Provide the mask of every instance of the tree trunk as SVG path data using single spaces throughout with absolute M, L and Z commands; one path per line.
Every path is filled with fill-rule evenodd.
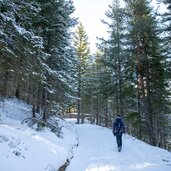
M 36 117 L 35 110 L 35 105 L 33 105 L 32 110 L 32 117 L 35 118 Z
M 44 87 L 43 92 L 43 100 L 42 98 L 43 102 L 43 120 L 46 120 L 47 118 L 47 92 L 46 87 Z
M 151 108 L 151 102 L 150 91 L 150 87 L 149 74 L 147 70 L 147 79 L 146 77 L 147 81 L 146 79 L 147 89 L 147 103 L 146 101 L 147 105 L 148 114 L 148 118 L 149 122 L 148 120 L 149 128 L 149 136 L 150 144 L 156 146 L 156 141 L 154 129 L 153 118 L 153 112 Z
M 81 124 L 84 124 L 84 118 L 85 116 L 84 117 L 85 110 L 85 106 L 84 105 L 86 104 L 82 103 L 81 108 Z
M 15 94 L 16 98 L 20 99 L 20 91 L 18 86 L 17 86 Z
M 5 97 L 7 94 L 7 85 L 8 75 L 9 77 L 8 71 L 7 71 L 4 76 L 4 82 L 2 95 Z
M 97 105 L 96 118 L 96 125 L 100 124 L 99 123 L 99 98 L 97 98 Z
M 106 97 L 106 104 L 105 117 L 105 127 L 109 126 L 108 125 L 108 97 Z
M 139 138 L 142 139 L 142 133 L 141 118 L 141 109 L 140 94 L 140 89 L 139 78 L 138 73 L 138 69 L 136 66 L 136 71 L 137 85 L 137 97 L 138 105 L 137 103 L 138 111 L 138 117 L 139 131 Z
M 79 71 L 78 76 L 78 94 L 77 107 L 77 124 L 81 123 L 80 122 L 80 118 L 81 108 L 81 66 L 79 66 L 79 70 L 78 73 Z
M 91 122 L 93 125 L 94 122 L 94 117 L 95 119 L 94 114 L 93 104 L 94 106 L 93 94 L 91 94 Z

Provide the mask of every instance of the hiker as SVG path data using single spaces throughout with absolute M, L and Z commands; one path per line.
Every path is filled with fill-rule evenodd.
M 125 133 L 125 128 L 124 123 L 120 115 L 117 115 L 117 116 L 113 124 L 113 133 L 115 137 L 116 135 L 116 140 L 118 148 L 118 151 L 121 151 L 122 147 L 122 134 Z

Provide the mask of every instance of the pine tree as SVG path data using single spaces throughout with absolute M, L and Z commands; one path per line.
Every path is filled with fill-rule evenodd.
M 165 47 L 166 45 L 168 49 L 170 49 L 169 46 L 170 48 L 171 38 L 171 34 L 170 36 L 171 28 L 171 2 L 168 0 L 163 0 L 163 2 L 167 7 L 167 12 L 166 12 L 161 16 L 163 17 L 162 21 L 164 28 L 164 30 L 163 30 L 165 34 L 165 40 L 166 42 Z
M 13 91 L 18 98 L 26 99 L 27 94 L 25 88 L 27 85 L 27 81 L 29 78 L 31 73 L 36 73 L 36 69 L 40 68 L 41 66 L 34 65 L 35 71 L 33 68 L 33 63 L 31 63 L 32 59 L 36 59 L 39 56 L 43 56 L 42 51 L 42 38 L 35 35 L 32 29 L 32 22 L 33 16 L 37 16 L 38 10 L 34 2 L 30 3 L 25 1 L 14 1 L 8 0 L 6 1 L 1 1 L 0 7 L 1 11 L 0 18 L 1 16 L 1 47 L 0 52 L 1 50 L 1 56 L 3 63 L 1 63 L 2 70 L 1 74 L 3 74 L 1 78 L 5 79 L 1 82 L 5 84 L 1 87 L 4 87 L 2 91 L 5 96 L 11 95 Z M 14 86 L 10 87 L 10 85 L 11 84 Z M 8 88 L 8 93 L 7 91 Z
M 76 65 L 77 61 L 73 46 L 71 44 L 71 32 L 70 28 L 75 24 L 75 19 L 71 18 L 70 15 L 74 10 L 72 1 L 68 0 L 51 1 L 49 2 L 42 0 L 36 0 L 32 1 L 28 0 L 23 1 L 11 0 L 0 1 L 0 25 L 0 54 L 2 61 L 0 65 L 1 75 L 1 80 L 0 84 L 2 85 L 1 94 L 5 96 L 11 96 L 16 95 L 17 98 L 25 100 L 33 105 L 34 117 L 35 115 L 35 108 L 37 112 L 43 111 L 43 118 L 46 119 L 49 113 L 61 114 L 74 99 L 74 94 Z
M 42 95 L 43 100 L 44 112 L 44 119 L 46 119 L 49 113 L 55 113 L 52 111 L 59 111 L 59 115 L 67 106 L 67 104 L 71 99 L 73 93 L 71 85 L 71 82 L 73 82 L 74 76 L 73 71 L 74 71 L 76 59 L 73 59 L 76 57 L 72 54 L 73 52 L 72 47 L 70 44 L 71 40 L 70 31 L 69 29 L 75 24 L 75 20 L 69 16 L 74 10 L 73 6 L 72 1 L 67 1 L 63 0 L 46 2 L 41 0 L 37 2 L 39 2 L 41 10 L 39 19 L 35 23 L 36 27 L 39 28 L 40 34 L 43 38 L 44 52 L 48 54 L 47 61 L 46 59 L 47 70 L 45 75 L 46 79 L 42 88 L 43 96 Z
M 166 69 L 168 72 L 168 74 L 167 75 L 169 80 L 171 79 L 170 75 L 171 71 L 171 54 L 170 56 L 171 52 L 170 50 L 171 42 L 171 34 L 170 36 L 171 30 L 171 2 L 168 0 L 163 0 L 164 5 L 165 4 L 167 8 L 167 12 L 164 13 L 159 16 L 162 17 L 161 26 L 162 26 L 161 31 L 162 35 L 161 36 L 162 38 L 163 52 L 167 59 L 166 68 Z
M 160 30 L 161 30 L 162 43 L 161 43 L 163 47 L 163 56 L 166 58 L 165 67 L 166 74 L 165 74 L 169 87 L 168 89 L 170 93 L 171 91 L 171 54 L 170 56 L 171 52 L 170 48 L 171 44 L 171 38 L 170 33 L 171 35 L 171 1 L 167 0 L 163 0 L 162 2 L 166 5 L 167 11 L 161 15 L 159 16 L 162 17 L 161 23 L 161 27 L 162 26 Z M 161 144 L 165 144 L 165 149 L 166 147 L 167 149 L 166 145 L 167 143 L 167 146 L 170 146 L 170 144 L 169 140 L 171 136 L 170 127 L 171 126 L 168 126 L 163 129 L 163 136 L 165 136 L 167 137 L 167 141 L 166 142 L 166 138 L 161 139 Z M 165 113 L 170 113 L 170 106 L 167 101 L 167 103 L 169 107 L 165 108 Z M 167 122 L 171 123 L 170 119 L 170 115 L 168 115 L 167 120 Z M 164 134 L 164 131 L 168 133 Z
M 101 49 L 102 55 L 101 60 L 104 64 L 107 67 L 105 68 L 107 75 L 106 79 L 103 79 L 107 81 L 108 82 L 105 82 L 107 90 L 106 99 L 112 98 L 114 109 L 113 107 L 113 112 L 115 115 L 119 114 L 124 115 L 124 93 L 123 95 L 124 89 L 124 74 L 125 62 L 124 55 L 125 57 L 124 45 L 125 23 L 124 25 L 125 17 L 124 12 L 120 5 L 120 4 L 119 0 L 115 0 L 111 2 L 113 3 L 109 7 L 109 9 L 106 13 L 107 18 L 111 21 L 109 22 L 105 22 L 107 21 L 102 20 L 103 23 L 108 25 L 110 34 L 108 40 L 101 39 L 101 43 L 99 46 L 100 51 Z M 107 100 L 106 101 L 106 110 L 108 107 L 107 108 L 108 105 Z M 104 92 L 106 91 L 105 89 Z
M 79 125 L 80 119 L 80 115 L 82 112 L 81 119 L 81 123 L 84 123 L 84 110 L 83 103 L 84 105 L 83 98 L 83 94 L 85 82 L 84 77 L 88 63 L 89 56 L 90 54 L 90 50 L 89 46 L 88 37 L 82 24 L 80 23 L 75 33 L 74 42 L 74 47 L 75 45 L 77 55 L 79 60 L 78 69 L 78 100 L 77 111 L 78 113 L 77 122 Z M 82 108 L 81 106 L 82 103 Z
M 164 105 L 166 98 L 167 100 L 166 86 L 165 73 L 163 67 L 164 59 L 161 54 L 160 50 L 161 48 L 159 44 L 159 39 L 157 31 L 157 23 L 155 19 L 151 14 L 152 10 L 149 6 L 148 1 L 144 0 L 133 0 L 128 2 L 128 6 L 127 6 L 129 17 L 129 42 L 130 42 L 129 46 L 131 51 L 130 55 L 132 58 L 133 64 L 132 68 L 136 68 L 137 74 L 137 81 L 139 109 L 138 113 L 140 113 L 140 119 L 141 121 L 145 119 L 145 125 L 142 126 L 148 134 L 143 138 L 151 144 L 157 145 L 157 140 L 161 138 L 157 138 L 157 133 L 156 124 L 157 120 L 163 121 L 164 116 L 163 110 L 166 106 Z

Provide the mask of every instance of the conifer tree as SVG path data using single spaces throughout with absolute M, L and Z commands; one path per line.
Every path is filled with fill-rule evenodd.
M 171 42 L 171 1 L 167 0 L 164 0 L 160 2 L 163 2 L 165 6 L 166 4 L 166 11 L 161 15 L 159 16 L 162 18 L 161 22 L 161 26 L 162 26 L 160 30 L 161 30 L 162 43 L 161 43 L 163 47 L 163 55 L 166 59 L 165 65 L 165 69 L 166 73 L 165 74 L 169 88 L 168 87 L 169 92 L 171 92 L 171 48 L 170 50 Z M 167 135 L 167 142 L 165 142 L 165 138 L 161 139 L 162 143 L 160 144 L 167 144 L 167 146 L 170 146 L 170 142 L 168 141 L 170 138 L 171 137 L 170 126 L 169 126 L 162 130 L 168 133 L 164 134 L 163 132 L 163 135 Z M 169 107 L 165 108 L 165 113 L 168 113 L 170 113 L 170 105 L 167 103 Z M 169 114 L 167 119 L 170 123 L 170 118 Z M 170 95 L 170 93 L 168 94 Z
M 77 110 L 78 114 L 77 121 L 78 125 L 80 122 L 80 115 L 82 112 L 81 119 L 81 123 L 84 123 L 84 109 L 83 103 L 84 105 L 83 98 L 83 94 L 85 82 L 84 77 L 87 68 L 89 56 L 90 54 L 90 50 L 89 46 L 88 37 L 82 24 L 83 23 L 80 23 L 75 33 L 74 41 L 74 45 L 76 49 L 77 56 L 79 60 L 78 69 L 78 101 Z M 82 107 L 81 105 L 82 103 Z
M 130 55 L 132 59 L 133 63 L 132 68 L 136 68 L 137 76 L 138 99 L 139 103 L 140 121 L 145 120 L 145 124 L 143 124 L 143 129 L 148 133 L 146 137 L 144 133 L 143 138 L 151 144 L 156 145 L 160 142 L 157 141 L 160 139 L 161 134 L 157 132 L 157 127 L 156 123 L 161 120 L 160 126 L 164 120 L 162 120 L 166 117 L 163 117 L 167 96 L 166 87 L 165 72 L 162 64 L 165 63 L 164 59 L 161 54 L 158 34 L 157 29 L 157 23 L 154 16 L 152 16 L 152 10 L 149 6 L 149 2 L 145 0 L 133 0 L 127 2 L 128 6 L 127 6 L 129 17 L 129 42 L 130 42 L 129 46 L 131 51 Z
M 171 57 L 171 52 L 170 48 L 171 44 L 171 2 L 168 0 L 163 0 L 162 2 L 166 5 L 167 9 L 168 10 L 161 15 L 162 19 L 162 24 L 161 22 L 162 30 L 161 28 L 162 38 L 163 41 L 162 42 L 164 50 L 163 49 L 164 53 L 164 54 L 167 58 L 166 70 L 168 71 L 168 77 L 169 81 L 171 79 L 170 74 L 171 76 L 171 59 L 170 61 Z
M 32 0 L 34 1 L 27 0 L 23 1 L 13 0 L 5 0 L 0 2 L 0 56 L 2 60 L 0 64 L 1 76 L 1 95 L 8 96 L 16 96 L 17 98 L 25 100 L 33 105 L 34 111 L 35 114 L 35 109 L 39 112 L 43 111 L 43 118 L 46 119 L 49 113 L 61 114 L 69 104 L 74 100 L 75 74 L 75 66 L 77 62 L 75 55 L 73 46 L 71 44 L 71 32 L 70 28 L 75 24 L 75 19 L 70 17 L 74 9 L 72 1 L 68 0 L 51 1 L 49 2 L 42 0 Z
M 59 111 L 60 114 L 67 106 L 64 102 L 68 102 L 71 97 L 72 90 L 71 86 L 71 82 L 73 82 L 73 71 L 75 67 L 75 61 L 76 63 L 75 56 L 71 54 L 73 54 L 72 46 L 70 45 L 71 39 L 70 32 L 70 28 L 75 24 L 75 20 L 69 16 L 73 13 L 74 9 L 72 1 L 68 1 L 62 0 L 56 1 L 54 0 L 49 2 L 42 1 L 38 1 L 41 9 L 40 14 L 39 20 L 36 21 L 35 24 L 40 31 L 39 35 L 40 34 L 43 38 L 44 52 L 48 54 L 46 61 L 47 66 L 45 75 L 46 79 L 42 88 L 43 95 L 42 98 L 43 98 L 44 118 L 45 119 L 47 118 L 47 114 L 53 111 Z
M 105 68 L 107 74 L 108 72 L 106 79 L 102 79 L 108 81 L 106 82 L 105 82 L 107 90 L 106 92 L 107 94 L 106 98 L 109 99 L 109 97 L 112 98 L 113 104 L 113 113 L 114 115 L 121 114 L 119 115 L 124 115 L 124 93 L 123 95 L 124 89 L 124 72 L 125 62 L 124 55 L 125 57 L 124 44 L 124 39 L 125 26 L 124 22 L 125 20 L 125 16 L 122 8 L 121 8 L 119 0 L 116 0 L 112 1 L 112 5 L 109 6 L 109 10 L 105 13 L 107 17 L 110 22 L 105 22 L 107 21 L 102 20 L 103 23 L 108 25 L 110 34 L 108 40 L 100 39 L 101 40 L 101 44 L 99 44 L 99 49 L 101 50 L 102 54 L 101 60 L 106 67 Z M 106 106 L 108 106 L 108 103 L 106 103 Z
M 40 59 L 36 62 L 41 61 L 40 55 L 43 59 L 44 56 L 42 52 L 42 41 L 41 37 L 35 35 L 32 29 L 32 22 L 33 16 L 37 16 L 38 12 L 38 8 L 35 2 L 30 3 L 29 1 L 14 1 L 9 0 L 7 1 L 1 1 L 0 7 L 1 11 L 0 18 L 1 16 L 1 47 L 0 52 L 1 50 L 1 56 L 3 63 L 1 63 L 2 69 L 3 71 L 0 73 L 4 75 L 0 78 L 5 79 L 0 83 L 4 83 L 3 87 L 3 94 L 6 96 L 10 95 L 13 91 L 17 97 L 26 100 L 26 91 L 25 87 L 27 87 L 27 81 L 32 73 L 34 73 L 41 68 L 42 63 L 39 63 L 39 67 L 32 61 L 36 61 L 35 59 L 38 58 Z M 12 82 L 13 87 L 9 87 Z M 9 91 L 7 93 L 7 86 Z M 38 74 L 34 74 L 39 77 Z

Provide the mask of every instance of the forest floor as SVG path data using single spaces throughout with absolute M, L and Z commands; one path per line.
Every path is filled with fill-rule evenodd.
M 77 132 L 79 143 L 78 147 L 74 149 L 74 156 L 66 170 L 67 171 L 171 171 L 171 153 L 165 150 L 155 147 L 151 146 L 128 135 L 123 135 L 123 147 L 121 152 L 118 152 L 115 138 L 112 133 L 110 129 L 94 125 L 88 124 L 82 125 L 75 125 Z
M 22 122 L 27 118 L 31 118 L 32 114 L 32 107 L 24 102 L 13 98 L 0 100 L 0 171 L 75 171 L 171 171 L 171 153 L 166 150 L 156 147 L 151 146 L 126 134 L 123 137 L 123 147 L 121 152 L 118 152 L 115 138 L 112 133 L 112 130 L 107 128 L 87 123 L 83 124 L 75 124 L 75 120 L 68 119 L 64 120 L 57 118 L 52 118 L 53 121 L 56 120 L 60 127 L 62 132 L 60 137 L 59 137 L 47 127 L 37 130 L 37 125 L 30 127 Z

